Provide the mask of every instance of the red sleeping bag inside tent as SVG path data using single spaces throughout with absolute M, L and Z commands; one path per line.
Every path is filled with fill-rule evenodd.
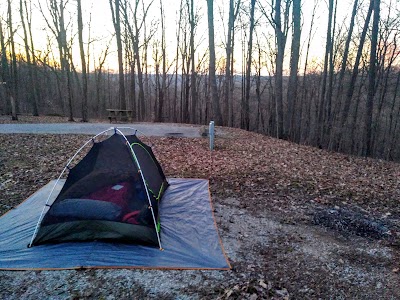
M 130 189 L 130 182 L 122 182 L 117 184 L 110 186 L 105 187 L 90 194 L 85 196 L 81 198 L 111 202 L 121 207 L 125 212 L 128 208 L 128 192 Z
M 110 186 L 105 187 L 82 198 L 87 199 L 104 201 L 113 203 L 121 207 L 124 216 L 122 220 L 124 222 L 134 224 L 139 224 L 138 218 L 141 211 L 130 211 L 129 206 L 129 195 L 132 195 L 132 186 L 130 182 L 121 182 Z

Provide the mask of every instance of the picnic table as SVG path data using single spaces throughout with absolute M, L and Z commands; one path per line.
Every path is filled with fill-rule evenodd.
M 110 121 L 111 124 L 113 119 L 115 122 L 120 121 L 124 121 L 129 120 L 127 121 L 132 121 L 132 115 L 133 111 L 132 110 L 120 109 L 106 109 L 108 113 L 108 118 Z

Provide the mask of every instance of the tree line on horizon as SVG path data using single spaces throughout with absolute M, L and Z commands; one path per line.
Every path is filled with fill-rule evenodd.
M 395 0 L 349 0 L 352 9 L 344 20 L 338 18 L 338 12 L 342 7 L 338 0 L 313 0 L 313 10 L 306 19 L 302 10 L 304 0 L 229 0 L 223 9 L 212 0 L 207 0 L 206 13 L 198 9 L 194 0 L 181 0 L 176 19 L 176 49 L 172 52 L 166 41 L 166 31 L 171 18 L 165 16 L 165 0 L 108 0 L 113 34 L 96 55 L 90 47 L 92 42 L 84 31 L 90 31 L 91 16 L 82 13 L 81 0 L 49 0 L 37 2 L 36 8 L 28 0 L 7 0 L 5 13 L 0 18 L 0 57 L 1 61 L 0 82 L 0 111 L 16 120 L 19 113 L 63 115 L 73 121 L 78 118 L 85 122 L 92 118 L 105 118 L 106 108 L 131 109 L 135 121 L 174 122 L 206 124 L 213 119 L 217 125 L 237 127 L 300 143 L 335 151 L 400 161 L 400 149 L 396 141 L 400 139 L 400 75 L 398 42 L 400 14 Z M 47 49 L 36 49 L 32 18 L 35 8 L 47 26 L 48 36 Z M 323 57 L 320 63 L 314 61 L 310 54 L 310 48 L 318 26 L 326 32 Z M 118 61 L 118 71 L 111 70 L 105 66 L 115 44 Z M 202 18 L 207 26 L 207 49 L 202 51 L 200 46 Z M 327 4 L 326 15 L 318 21 L 317 10 Z M 223 24 L 223 40 L 215 29 L 215 22 Z M 72 48 L 74 44 L 78 44 L 78 65 Z M 303 32 L 305 22 L 308 30 Z

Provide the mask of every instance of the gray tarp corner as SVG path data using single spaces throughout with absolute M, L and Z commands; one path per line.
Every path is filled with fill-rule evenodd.
M 209 189 L 208 180 L 200 179 L 168 179 L 170 185 L 160 204 L 161 236 L 164 252 L 155 247 L 95 241 L 89 242 L 50 244 L 27 248 L 43 206 L 49 193 L 55 182 L 51 182 L 39 190 L 21 204 L 4 215 L 0 219 L 0 270 L 27 270 L 97 268 L 143 268 L 166 269 L 212 269 L 229 270 L 230 266 L 218 234 L 213 214 Z M 60 181 L 55 189 L 54 198 L 61 189 L 64 181 Z

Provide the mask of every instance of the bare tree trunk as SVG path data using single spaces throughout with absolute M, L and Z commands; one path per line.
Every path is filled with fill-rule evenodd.
M 211 88 L 212 108 L 213 112 L 212 113 L 216 125 L 222 125 L 223 123 L 222 116 L 220 108 L 218 93 L 217 88 L 216 77 L 215 73 L 216 65 L 215 50 L 214 33 L 213 0 L 207 0 L 208 21 L 209 37 L 209 50 L 210 54 L 209 67 L 210 82 Z
M 396 135 L 398 132 L 397 128 L 399 123 L 400 117 L 400 104 L 398 104 L 397 113 L 395 112 L 395 108 L 396 100 L 400 86 L 400 72 L 398 72 L 396 81 L 395 88 L 393 95 L 392 102 L 389 119 L 389 125 L 388 136 L 390 140 L 389 145 L 387 152 L 386 159 L 392 159 L 392 154 L 393 148 L 397 145 L 398 141 L 396 138 Z
M 148 117 L 153 121 L 153 115 L 151 114 L 152 98 L 150 86 L 150 82 L 148 68 L 149 67 L 148 58 L 149 38 L 147 38 L 147 26 L 145 20 L 144 16 L 141 21 L 140 30 L 136 31 L 137 42 L 139 46 L 139 37 L 140 33 L 143 33 L 143 44 L 141 45 L 142 53 L 141 58 L 142 66 L 141 70 L 144 79 L 143 102 L 146 105 L 148 105 L 150 114 L 149 116 L 146 115 L 146 109 L 145 112 L 145 117 Z M 142 0 L 142 9 L 144 13 L 146 10 L 145 5 L 145 1 Z M 134 21 L 137 22 L 138 16 L 135 9 Z M 148 8 L 152 4 L 154 0 L 147 1 L 149 4 Z M 139 0 L 135 0 L 138 5 Z M 147 101 L 144 101 L 145 96 Z
M 188 86 L 188 71 L 186 67 L 187 61 L 187 47 L 188 49 L 187 42 L 187 34 L 186 29 L 184 26 L 183 39 L 183 48 L 181 52 L 181 80 L 180 111 L 180 122 L 185 123 L 187 118 L 187 110 Z
M 392 103 L 388 98 L 392 98 L 392 93 L 397 94 L 397 79 L 394 84 L 392 80 L 396 72 L 397 67 L 396 64 L 400 55 L 398 44 L 398 33 L 397 29 L 400 18 L 399 14 L 393 14 L 392 0 L 388 4 L 385 20 L 380 21 L 381 27 L 378 34 L 379 39 L 377 53 L 377 77 L 375 85 L 376 89 L 376 102 L 373 115 L 372 128 L 372 135 L 373 145 L 372 152 L 374 157 L 387 157 L 388 151 L 390 147 L 390 139 L 396 136 L 388 137 L 392 128 L 393 110 L 395 103 L 395 99 Z M 394 92 L 390 91 L 395 83 Z
M 241 128 L 243 126 L 243 122 L 244 116 L 243 117 L 244 111 L 243 107 L 244 105 L 245 98 L 246 82 L 246 64 L 247 60 L 246 55 L 246 43 L 245 39 L 244 28 L 242 29 L 241 48 L 242 52 L 241 53 L 242 58 L 241 69 L 241 75 L 242 73 L 241 80 L 241 93 L 240 112 L 241 110 L 240 119 L 240 124 Z
M 311 118 L 312 114 L 311 113 L 311 98 L 307 102 L 307 96 L 309 88 L 307 78 L 307 72 L 309 52 L 311 44 L 315 16 L 318 4 L 318 0 L 315 0 L 314 3 L 310 26 L 306 51 L 306 55 L 304 64 L 303 75 L 303 80 L 302 84 L 303 88 L 303 93 L 300 106 L 301 107 L 305 106 L 305 113 L 307 117 L 303 118 L 300 112 L 300 125 L 299 135 L 300 137 L 298 141 L 303 142 L 306 140 L 310 139 L 310 135 L 311 129 L 310 131 Z
M 229 16 L 227 36 L 226 51 L 225 79 L 225 122 L 227 122 L 227 125 L 233 127 L 233 105 L 232 101 L 233 101 L 231 92 L 233 87 L 232 77 L 232 73 L 233 69 L 231 65 L 233 62 L 234 27 L 236 17 L 238 13 L 241 0 L 237 1 L 237 8 L 235 13 L 234 0 L 230 0 L 229 7 Z
M 257 36 L 257 41 L 258 57 L 257 62 L 258 60 L 255 82 L 256 80 L 256 87 L 257 107 L 257 114 L 255 124 L 255 130 L 259 132 L 265 132 L 265 124 L 262 107 L 261 102 L 261 97 L 262 93 L 261 88 L 261 70 L 263 66 L 262 59 L 262 52 L 260 43 L 258 38 Z M 264 86 L 263 90 L 263 92 L 265 88 Z M 260 124 L 261 126 L 261 131 L 260 128 Z
M 67 95 L 66 86 L 66 69 L 64 55 L 64 48 L 62 36 L 61 24 L 61 12 L 57 0 L 51 0 L 46 2 L 48 11 L 51 17 L 51 23 L 47 17 L 48 14 L 44 11 L 41 5 L 41 2 L 38 2 L 39 7 L 43 18 L 46 21 L 48 28 L 53 34 L 56 39 L 57 43 L 59 56 L 60 68 L 59 72 L 53 68 L 50 67 L 56 76 L 57 80 L 58 94 L 58 102 L 64 116 L 65 116 L 66 104 L 66 93 Z M 33 48 L 32 36 L 32 32 L 30 32 L 31 38 L 31 44 Z M 50 46 L 50 37 L 48 37 L 48 42 Z M 48 65 L 45 61 L 44 65 Z
M 48 20 L 45 13 L 43 11 L 39 1 L 39 6 L 42 12 L 42 15 L 53 34 L 56 38 L 58 43 L 58 47 L 60 60 L 61 70 L 61 76 L 59 81 L 62 86 L 61 88 L 62 94 L 61 94 L 63 106 L 65 105 L 64 98 L 65 94 L 67 98 L 68 114 L 68 121 L 74 121 L 73 116 L 72 84 L 71 79 L 70 51 L 67 42 L 64 11 L 65 11 L 65 4 L 63 0 L 58 1 L 56 0 L 52 0 L 47 3 L 49 12 L 51 16 L 52 20 L 52 25 Z
M 158 45 L 154 45 L 153 50 L 153 60 L 155 63 L 155 90 L 156 98 L 154 102 L 154 121 L 156 122 L 160 122 L 160 119 L 158 115 L 158 108 L 157 103 L 158 105 L 157 97 L 159 100 L 161 92 L 160 75 L 160 62 L 161 58 L 159 58 L 158 51 L 159 53 Z
M 373 107 L 375 92 L 376 69 L 377 57 L 376 58 L 379 26 L 380 14 L 380 0 L 372 0 L 373 4 L 374 15 L 371 36 L 371 41 L 370 58 L 368 78 L 369 83 L 368 86 L 368 93 L 366 105 L 365 124 L 364 122 L 365 130 L 365 148 L 366 146 L 365 155 L 367 156 L 371 156 L 373 147 L 372 146 L 373 142 L 372 138 L 372 121 Z
M 381 76 L 384 77 L 382 82 L 378 99 L 377 108 L 374 119 L 373 123 L 372 134 L 373 143 L 374 147 L 373 150 L 376 154 L 379 147 L 382 149 L 382 153 L 384 152 L 387 145 L 386 137 L 389 126 L 390 128 L 390 123 L 388 124 L 383 121 L 385 115 L 384 102 L 388 95 L 388 91 L 390 76 L 394 73 L 393 68 L 394 70 L 393 64 L 400 54 L 398 50 L 397 45 L 396 36 L 394 36 L 394 44 L 392 47 L 392 51 L 390 55 L 388 64 L 385 70 L 382 69 Z M 382 143 L 377 139 L 382 135 Z M 385 40 L 385 47 L 386 49 L 388 44 Z M 379 135 L 379 131 L 383 131 L 381 135 Z M 386 57 L 386 53 L 382 54 Z M 377 82 L 381 81 L 378 78 Z M 378 86 L 378 83 L 375 84 Z
M 78 25 L 78 29 L 79 45 L 80 51 L 82 79 L 82 86 L 83 90 L 82 101 L 82 122 L 87 122 L 88 120 L 88 87 L 86 69 L 86 61 L 83 42 L 83 24 L 82 17 L 81 0 L 77 0 L 77 9 Z
M 232 35 L 234 23 L 234 0 L 229 0 L 229 13 L 228 30 L 227 35 L 226 54 L 225 77 L 225 107 L 228 108 L 225 112 L 225 119 L 228 120 L 228 126 L 232 126 L 232 111 L 231 101 L 232 101 L 230 92 L 231 76 L 231 72 L 230 65 L 231 67 L 232 49 Z
M 335 0 L 334 6 L 333 27 L 331 35 L 332 39 L 330 43 L 329 58 L 329 66 L 328 81 L 328 85 L 326 93 L 326 103 L 323 124 L 322 141 L 324 146 L 330 143 L 325 140 L 330 136 L 331 129 L 332 123 L 332 102 L 333 90 L 334 68 L 334 53 L 333 48 L 335 40 L 336 25 L 337 7 L 337 0 Z
M 329 149 L 338 149 L 338 142 L 337 137 L 339 130 L 340 124 L 338 124 L 340 117 L 340 109 L 342 105 L 343 94 L 343 82 L 347 64 L 348 64 L 348 60 L 350 44 L 352 37 L 354 27 L 355 19 L 357 13 L 358 5 L 358 0 L 355 0 L 353 6 L 351 18 L 344 50 L 342 60 L 337 87 L 336 108 L 334 111 L 334 121 L 332 133 L 330 140 L 330 144 Z
M 67 77 L 67 96 L 69 115 L 68 121 L 72 122 L 74 121 L 73 114 L 73 109 L 72 90 L 71 67 L 70 60 L 72 60 L 67 42 L 65 23 L 64 14 L 64 10 L 65 8 L 63 0 L 61 0 L 59 6 L 59 18 L 60 34 L 60 38 L 61 45 L 63 49 L 63 53 L 62 60 L 63 60 Z
M 96 100 L 98 104 L 97 110 L 97 114 L 101 117 L 106 108 L 105 93 L 102 95 L 101 91 L 101 87 L 105 85 L 106 84 L 102 84 L 103 78 L 103 67 L 108 54 L 109 48 L 109 43 L 103 53 L 105 54 L 102 56 L 100 56 L 98 65 L 97 70 L 95 68 L 95 75 L 96 95 Z
M 22 0 L 20 0 L 20 9 L 19 7 L 20 12 L 21 22 L 24 34 L 23 38 L 24 42 L 26 58 L 27 59 L 29 83 L 30 84 L 28 97 L 29 97 L 29 101 L 32 107 L 32 113 L 34 116 L 38 116 L 38 111 L 36 87 L 36 83 L 33 77 L 33 68 L 31 60 L 31 55 L 29 47 L 28 39 L 28 35 L 25 22 L 24 13 L 24 8 Z M 26 18 L 29 19 L 28 13 L 26 10 Z M 26 6 L 26 1 L 25 4 Z
M 30 41 L 30 50 L 32 54 L 32 59 L 33 79 L 32 79 L 34 83 L 34 90 L 36 102 L 36 106 L 39 107 L 40 99 L 41 99 L 40 95 L 40 91 L 38 83 L 39 80 L 37 63 L 36 59 L 35 50 L 33 42 L 32 27 L 32 20 L 31 22 L 32 14 L 32 10 L 30 7 L 30 16 L 29 18 L 27 17 L 27 21 Z M 25 12 L 26 16 L 28 16 L 28 10 L 27 1 L 25 0 L 24 2 Z M 31 6 L 31 1 L 30 4 Z
M 178 109 L 177 111 L 179 101 L 178 100 L 178 78 L 179 58 L 180 37 L 181 26 L 182 22 L 182 16 L 183 10 L 182 6 L 183 4 L 183 0 L 180 1 L 179 15 L 178 28 L 176 33 L 177 37 L 176 55 L 175 70 L 174 94 L 174 105 L 172 105 L 173 109 L 173 115 L 172 120 L 175 122 L 179 121 L 178 120 L 178 114 L 179 116 Z
M 191 59 L 190 55 L 188 55 L 182 60 L 186 59 L 186 69 L 184 97 L 184 104 L 183 108 L 184 116 L 183 121 L 184 123 L 188 123 L 190 120 L 189 104 L 190 90 L 190 74 L 189 72 Z M 190 50 L 190 43 L 189 45 L 189 52 Z M 185 42 L 185 46 L 186 48 L 186 44 Z
M 117 45 L 118 64 L 119 74 L 119 105 L 121 109 L 126 109 L 125 91 L 125 87 L 124 70 L 122 52 L 123 52 L 122 45 L 121 31 L 120 10 L 120 0 L 109 0 L 112 15 L 112 19 L 116 35 Z
M 196 77 L 195 54 L 194 37 L 196 24 L 195 23 L 194 4 L 194 0 L 191 0 L 190 3 L 189 21 L 190 27 L 190 53 L 191 75 L 190 83 L 191 93 L 191 110 L 190 117 L 191 123 L 196 123 L 196 114 L 197 110 L 198 100 L 196 85 Z
M 328 74 L 328 67 L 331 54 L 332 46 L 332 24 L 334 5 L 334 0 L 329 0 L 328 17 L 328 23 L 326 40 L 325 51 L 324 66 L 322 76 L 322 82 L 320 98 L 319 103 L 318 116 L 318 120 L 317 124 L 319 129 L 317 133 L 317 144 L 321 146 L 323 142 L 324 130 L 324 112 L 326 108 L 327 98 L 327 94 L 326 89 Z
M 365 66 L 361 67 L 360 82 L 356 96 L 352 102 L 354 102 L 353 106 L 354 106 L 353 114 L 348 118 L 350 118 L 349 123 L 350 132 L 349 139 L 350 142 L 347 149 L 343 139 L 339 149 L 341 151 L 347 151 L 351 153 L 359 153 L 356 155 L 360 155 L 360 151 L 357 151 L 357 145 L 360 144 L 359 137 L 363 135 L 357 132 L 358 116 L 360 109 L 361 99 L 363 96 L 363 91 L 365 80 Z M 359 117 L 362 118 L 362 115 Z
M 11 111 L 11 101 L 10 103 L 12 92 L 12 87 L 10 83 L 10 73 L 8 61 L 5 41 L 5 37 L 3 31 L 3 25 L 0 21 L 0 31 L 1 61 L 2 72 L 1 74 L 2 82 L 5 86 L 6 93 L 5 106 L 6 114 L 9 114 Z M 1 18 L 0 20 L 1 21 L 3 20 Z
M 232 48 L 231 59 L 230 72 L 229 93 L 229 99 L 230 99 L 228 104 L 229 106 L 228 110 L 229 114 L 230 124 L 231 125 L 228 125 L 233 127 L 235 123 L 234 114 L 234 96 L 233 98 L 235 86 L 234 73 L 234 59 L 235 37 L 235 28 L 233 28 L 232 35 Z M 239 2 L 238 5 L 237 10 L 235 14 L 236 15 L 237 15 L 239 11 Z
M 282 15 L 281 8 L 282 0 L 276 0 L 274 10 L 274 18 L 270 21 L 274 27 L 275 30 L 276 42 L 275 83 L 275 94 L 277 129 L 277 137 L 280 138 L 284 137 L 284 133 L 288 131 L 284 127 L 283 97 L 283 69 L 284 55 L 286 43 L 288 26 L 289 9 L 291 1 L 287 0 L 285 2 L 284 19 L 282 23 Z M 267 12 L 263 11 L 264 15 L 265 15 L 269 18 Z
M 359 70 L 359 66 L 362 55 L 363 49 L 364 44 L 369 25 L 370 19 L 372 14 L 373 6 L 373 0 L 371 0 L 361 36 L 360 37 L 359 45 L 350 81 L 341 110 L 340 117 L 340 123 L 339 121 L 340 131 L 338 140 L 339 142 L 339 147 L 341 147 L 343 136 L 347 129 L 345 126 L 348 118 L 350 105 L 352 99 Z
M 288 134 L 293 140 L 295 128 L 300 125 L 295 118 L 294 109 L 296 106 L 298 78 L 298 68 L 300 49 L 301 27 L 301 0 L 293 0 L 293 11 L 292 15 L 293 25 L 293 30 L 291 50 L 290 65 L 290 73 L 289 77 L 287 97 L 288 109 L 286 117 L 286 127 L 288 130 Z
M 243 115 L 242 121 L 241 128 L 248 130 L 250 129 L 250 104 L 249 106 L 250 99 L 251 77 L 252 54 L 253 48 L 253 35 L 255 23 L 254 17 L 255 5 L 256 0 L 251 0 L 250 5 L 250 25 L 249 32 L 248 49 L 246 68 L 246 74 L 245 93 L 245 97 L 242 103 L 242 117 Z
M 158 117 L 159 121 L 162 121 L 162 114 L 164 105 L 164 101 L 166 94 L 166 82 L 167 78 L 166 61 L 167 60 L 166 55 L 165 33 L 165 15 L 164 13 L 162 1 L 160 0 L 160 12 L 161 18 L 162 38 L 161 42 L 162 60 L 162 81 L 161 88 L 159 92 L 159 100 L 158 113 Z
M 17 70 L 16 55 L 14 39 L 14 35 L 15 33 L 13 29 L 12 17 L 11 6 L 11 0 L 7 0 L 8 6 L 8 19 L 9 33 L 11 48 L 11 54 L 12 62 L 11 66 L 12 74 L 9 79 L 9 82 L 5 83 L 10 85 L 10 89 L 11 93 L 9 94 L 11 106 L 12 120 L 18 120 L 17 112 L 18 106 L 18 75 Z
M 134 13 L 134 18 L 135 34 L 133 43 L 136 63 L 137 63 L 137 69 L 138 79 L 139 91 L 138 100 L 139 104 L 140 120 L 144 120 L 146 115 L 145 114 L 146 112 L 144 94 L 144 88 L 143 75 L 140 56 L 139 53 L 139 39 L 140 29 L 141 29 L 138 24 L 137 15 L 138 0 L 136 0 L 136 3 Z
M 140 33 L 142 30 L 143 24 L 145 24 L 146 16 L 149 8 L 153 1 L 151 1 L 147 8 L 143 8 L 144 14 L 141 20 L 138 19 L 138 12 L 139 0 L 135 0 L 134 6 L 133 10 L 130 6 L 128 7 L 126 0 L 122 11 L 124 18 L 125 25 L 128 31 L 133 48 L 134 56 L 134 60 L 136 63 L 137 78 L 139 90 L 138 95 L 138 120 L 144 120 L 146 116 L 146 108 L 144 88 L 143 71 L 142 61 L 140 55 L 140 47 L 139 43 Z M 133 13 L 131 18 L 128 14 L 128 9 Z M 133 21 L 133 25 L 129 22 L 132 17 Z M 145 40 L 145 44 L 148 43 Z M 147 46 L 145 45 L 145 49 Z
M 136 89 L 136 83 L 135 60 L 134 56 L 133 54 L 132 60 L 130 64 L 131 72 L 131 87 L 130 92 L 131 104 L 131 108 L 133 112 L 132 116 L 136 121 L 137 115 L 137 108 Z
M 277 109 L 277 128 L 278 138 L 282 138 L 284 133 L 283 122 L 283 69 L 284 51 L 286 40 L 282 31 L 281 26 L 281 0 L 276 0 L 275 7 L 275 31 L 277 43 L 276 65 L 275 84 L 275 93 Z
M 350 44 L 352 37 L 354 27 L 355 19 L 357 13 L 358 7 L 358 0 L 354 0 L 354 1 L 351 18 L 346 41 L 342 59 L 338 82 L 338 89 L 337 93 L 338 93 L 337 97 L 339 101 L 341 99 L 341 95 L 343 88 L 343 81 L 346 69 L 346 67 L 348 63 L 348 59 Z

